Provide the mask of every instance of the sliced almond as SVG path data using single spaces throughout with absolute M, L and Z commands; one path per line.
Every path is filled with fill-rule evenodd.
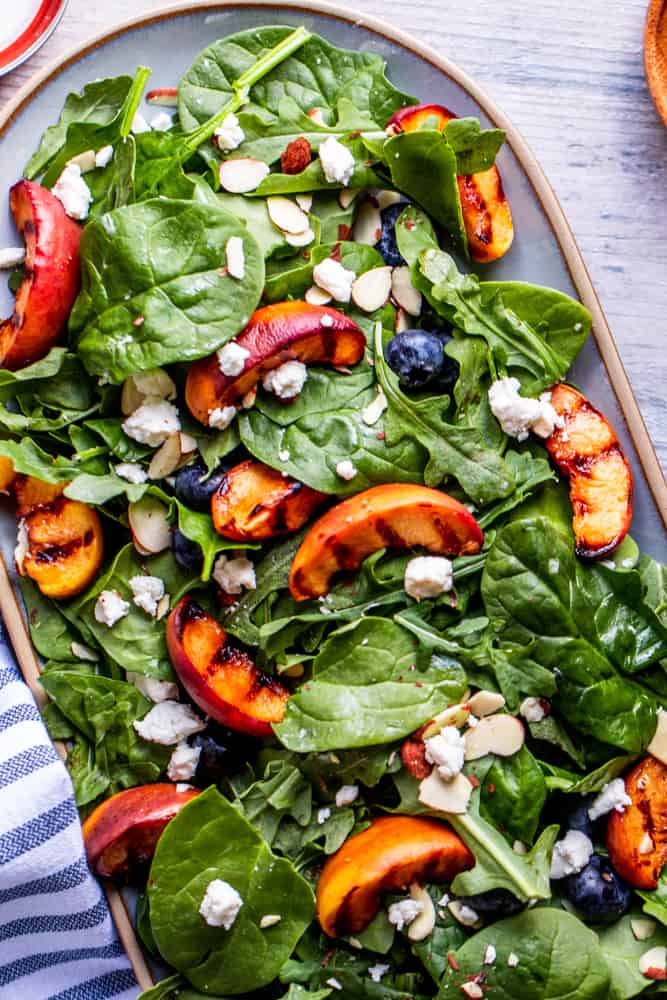
M 154 105 L 174 107 L 178 107 L 178 91 L 176 87 L 163 87 L 153 89 L 146 94 L 146 100 L 149 105 Z
M 473 788 L 469 780 L 461 773 L 457 774 L 452 780 L 446 781 L 441 778 L 435 768 L 430 775 L 421 781 L 419 788 L 419 801 L 429 808 L 439 812 L 455 814 L 464 814 L 467 810 Z
M 422 910 L 418 915 L 410 924 L 407 933 L 409 939 L 416 942 L 424 940 L 432 933 L 435 926 L 436 917 L 434 904 L 428 892 L 421 886 L 414 881 L 410 886 L 410 895 L 413 900 L 422 904 Z
M 0 250 L 0 270 L 11 269 L 21 265 L 25 262 L 26 254 L 25 247 L 9 247 Z
M 262 161 L 249 158 L 228 159 L 220 164 L 219 171 L 220 183 L 224 190 L 231 193 L 246 193 L 255 190 L 270 172 L 269 166 Z
M 391 267 L 378 267 L 368 271 L 356 278 L 352 286 L 352 299 L 359 308 L 366 312 L 373 312 L 385 305 L 389 298 L 391 287 Z
M 379 209 L 373 200 L 367 199 L 361 204 L 353 229 L 353 240 L 366 245 L 373 246 L 378 242 L 382 234 L 382 222 Z
M 85 644 L 74 641 L 71 644 L 71 650 L 72 654 L 82 660 L 90 662 L 99 662 L 99 654 Z
M 332 295 L 316 285 L 312 285 L 305 293 L 304 299 L 311 305 L 325 305 L 332 301 Z
M 467 703 L 460 703 L 450 706 L 436 715 L 424 729 L 422 733 L 422 738 L 427 739 L 431 738 L 439 733 L 447 726 L 453 726 L 460 728 L 466 723 L 470 714 L 470 709 Z
M 639 969 L 641 973 L 649 979 L 658 980 L 666 979 L 665 974 L 667 967 L 667 948 L 663 946 L 658 946 L 648 950 L 639 958 Z
M 309 227 L 304 232 L 296 234 L 285 233 L 285 239 L 288 244 L 295 247 L 301 247 L 309 245 L 315 238 L 314 231 Z
M 96 167 L 95 156 L 95 151 L 91 149 L 79 154 L 67 161 L 67 165 L 79 165 L 82 174 L 92 171 Z
M 467 702 L 470 711 L 476 716 L 480 718 L 491 715 L 497 712 L 505 706 L 505 698 L 499 693 L 486 690 L 479 690 Z
M 160 368 L 156 368 L 145 372 L 141 372 L 131 375 L 124 381 L 121 392 L 121 411 L 126 416 L 132 415 L 146 399 L 151 397 L 157 399 L 166 399 L 170 400 L 176 398 L 177 393 L 175 384 L 167 372 Z
M 655 733 L 647 748 L 649 753 L 664 764 L 667 765 L 667 712 L 664 708 L 659 708 L 657 714 L 657 725 Z
M 188 456 L 197 450 L 198 446 L 197 441 L 192 435 L 184 432 L 179 432 L 180 442 L 180 448 L 183 456 Z
M 167 507 L 153 496 L 144 496 L 141 500 L 130 504 L 128 510 L 128 520 L 135 547 L 140 554 L 147 555 L 156 554 L 170 547 L 171 541 L 171 531 L 167 517 Z
M 400 203 L 402 199 L 400 194 L 396 191 L 390 190 L 379 190 L 374 192 L 374 196 L 381 211 L 394 204 Z
M 352 188 L 345 188 L 339 191 L 338 197 L 339 203 L 343 209 L 347 209 L 353 202 L 360 193 L 362 189 Z
M 411 281 L 410 268 L 407 266 L 400 266 L 393 269 L 392 276 L 392 295 L 397 304 L 411 316 L 419 316 L 422 306 L 422 297 L 420 292 L 414 288 Z
M 294 664 L 283 671 L 284 675 L 290 677 L 297 678 L 303 676 L 305 669 L 303 664 Z
M 314 107 L 307 113 L 307 117 L 316 124 L 321 126 L 326 127 L 326 123 L 323 116 L 321 109 L 318 107 Z
M 633 935 L 636 940 L 642 941 L 650 939 L 655 932 L 657 922 L 649 918 L 644 918 L 638 917 L 630 919 L 630 924 Z
M 462 900 L 452 900 L 446 906 L 456 920 L 464 926 L 479 929 L 484 923 L 477 913 Z M 468 915 L 469 910 L 477 916 L 477 920 L 472 920 Z
M 410 328 L 410 322 L 404 309 L 398 307 L 396 315 L 395 328 L 395 332 L 398 333 L 402 332 Z
M 475 760 L 492 753 L 506 757 L 511 756 L 520 750 L 525 740 L 525 732 L 523 724 L 513 716 L 504 714 L 488 716 L 480 719 L 476 727 L 467 730 L 464 738 L 466 745 L 465 756 L 466 760 Z
M 313 200 L 313 195 L 309 193 L 295 194 L 295 200 L 298 205 L 305 213 L 309 213 L 311 211 Z
M 180 437 L 180 433 L 174 433 L 168 437 L 153 455 L 147 471 L 149 479 L 156 480 L 162 479 L 169 475 L 177 469 L 182 457 Z
M 156 620 L 161 620 L 168 614 L 170 607 L 170 595 L 166 592 L 158 602 L 156 613 Z
M 295 202 L 288 198 L 280 196 L 267 197 L 266 203 L 269 215 L 274 225 L 284 233 L 295 234 L 304 233 L 309 227 L 309 220 L 307 215 Z
M 123 383 L 120 404 L 123 415 L 129 416 L 137 410 L 142 404 L 145 398 L 139 391 L 135 385 L 133 376 L 129 376 Z

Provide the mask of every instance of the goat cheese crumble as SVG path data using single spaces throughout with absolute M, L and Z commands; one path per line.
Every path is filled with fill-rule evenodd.
M 149 447 L 156 448 L 164 443 L 167 438 L 181 430 L 181 424 L 179 414 L 176 406 L 164 399 L 149 397 L 123 422 L 122 428 L 126 435 L 136 441 Z
M 359 793 L 359 789 L 358 785 L 343 785 L 337 792 L 335 798 L 336 807 L 341 808 L 350 805 L 358 799 Z
M 146 482 L 148 477 L 146 471 L 139 463 L 133 462 L 121 463 L 115 466 L 114 470 L 117 476 L 133 484 L 142 484 Z
M 265 390 L 272 392 L 280 399 L 291 399 L 299 395 L 308 377 L 307 366 L 300 361 L 292 360 L 285 362 L 276 368 L 270 370 L 263 376 L 262 383 Z
M 330 136 L 320 144 L 318 154 L 326 180 L 331 183 L 339 183 L 347 187 L 354 172 L 355 164 L 354 158 L 349 149 L 333 136 Z
M 346 481 L 350 481 L 357 475 L 357 470 L 351 460 L 342 460 L 337 463 L 336 468 L 336 472 L 338 476 Z
M 431 556 L 420 556 L 410 560 L 406 567 L 404 577 L 404 589 L 408 595 L 419 601 L 425 598 L 432 598 L 451 590 L 453 586 L 453 567 L 451 561 L 445 557 Z
M 172 754 L 167 767 L 167 775 L 171 781 L 178 782 L 189 781 L 195 774 L 201 753 L 201 747 L 192 747 L 184 742 L 178 744 Z
M 70 163 L 64 169 L 50 192 L 61 202 L 67 215 L 78 221 L 83 221 L 88 217 L 90 206 L 93 199 L 92 193 L 82 176 L 81 168 L 78 164 Z
M 216 408 L 210 411 L 208 419 L 208 426 L 218 430 L 224 430 L 229 426 L 237 415 L 237 409 L 233 406 L 228 406 L 221 408 Z
M 388 917 L 389 923 L 393 924 L 400 932 L 405 926 L 409 926 L 423 910 L 424 904 L 420 901 L 408 897 L 390 905 L 388 911 Z
M 331 814 L 331 809 L 328 807 L 323 807 L 318 810 L 317 815 L 317 821 L 318 825 L 322 825 L 330 818 Z
M 127 680 L 131 683 L 146 697 L 156 704 L 169 700 L 178 701 L 179 693 L 178 685 L 172 682 L 162 680 L 134 672 L 127 672 Z
M 26 524 L 25 519 L 21 518 L 18 523 L 17 538 L 16 545 L 14 551 L 14 558 L 17 570 L 21 575 L 23 572 L 23 567 L 24 561 L 30 550 L 30 545 L 29 536 Z
M 372 981 L 378 984 L 391 966 L 386 963 L 376 963 L 376 964 L 368 968 L 368 973 Z
M 149 124 L 151 129 L 155 131 L 167 131 L 173 126 L 173 118 L 167 111 L 161 111 L 152 117 Z
M 132 591 L 134 604 L 151 617 L 157 617 L 158 611 L 158 605 L 165 592 L 165 585 L 161 578 L 148 575 L 136 575 L 129 579 L 129 586 Z
M 115 624 L 129 613 L 130 605 L 128 601 L 124 600 L 119 592 L 115 590 L 104 590 L 99 594 L 94 607 L 94 618 L 100 623 L 112 628 Z
M 425 755 L 427 762 L 436 765 L 439 776 L 447 782 L 461 772 L 465 758 L 465 741 L 458 729 L 454 726 L 445 726 L 437 735 L 425 740 Z
M 530 723 L 536 723 L 541 721 L 546 717 L 547 713 L 541 699 L 534 697 L 527 697 L 521 703 L 519 709 L 520 714 Z
M 206 724 L 193 710 L 189 705 L 174 701 L 162 701 L 152 707 L 143 719 L 134 721 L 133 726 L 138 735 L 150 742 L 154 742 L 164 745 L 176 745 L 185 741 L 187 737 L 206 728 Z
M 493 383 L 489 390 L 488 397 L 491 410 L 505 433 L 521 441 L 527 439 L 530 431 L 542 438 L 548 438 L 556 427 L 563 427 L 563 420 L 556 412 L 551 403 L 551 394 L 547 392 L 541 394 L 539 399 L 519 395 L 521 385 L 518 379 L 511 377 L 505 377 Z
M 564 838 L 554 845 L 552 856 L 550 878 L 555 879 L 561 879 L 573 874 L 579 873 L 589 862 L 594 850 L 593 845 L 589 837 L 581 831 L 575 830 L 569 830 Z
M 589 818 L 594 821 L 600 817 L 614 810 L 620 813 L 624 812 L 626 807 L 632 804 L 632 800 L 626 791 L 624 779 L 616 778 L 604 785 L 601 791 L 594 800 L 588 811 Z
M 355 272 L 346 268 L 339 262 L 330 257 L 322 261 L 313 268 L 313 279 L 316 285 L 328 293 L 336 300 L 343 303 L 350 302 L 353 282 L 357 279 Z
M 254 590 L 256 586 L 256 578 L 254 564 L 246 557 L 229 558 L 223 554 L 216 560 L 212 576 L 214 581 L 228 594 L 239 594 L 244 590 Z
M 224 880 L 215 879 L 209 883 L 199 908 L 199 912 L 209 926 L 222 927 L 226 930 L 230 930 L 236 919 L 243 904 L 243 899 L 234 887 Z
M 218 146 L 224 153 L 228 153 L 239 147 L 245 138 L 245 134 L 239 123 L 237 116 L 233 113 L 229 113 L 224 119 L 222 123 L 214 132 L 214 136 Z
M 220 370 L 223 375 L 230 377 L 238 376 L 243 370 L 247 359 L 250 355 L 250 352 L 234 341 L 231 341 L 217 351 L 217 356 Z

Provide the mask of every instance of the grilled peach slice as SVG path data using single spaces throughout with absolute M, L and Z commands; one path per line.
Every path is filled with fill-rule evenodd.
M 124 875 L 135 869 L 147 866 L 152 859 L 158 839 L 166 826 L 185 804 L 199 793 L 196 789 L 179 789 L 177 785 L 169 783 L 156 783 L 131 788 L 117 793 L 99 805 L 87 818 L 83 824 L 83 836 L 89 866 L 97 876 L 110 878 Z
M 0 455 L 0 493 L 8 493 L 14 482 L 15 474 L 13 464 L 10 459 Z
M 247 460 L 233 467 L 226 472 L 211 500 L 211 509 L 214 527 L 223 537 L 238 541 L 258 541 L 290 533 L 300 529 L 326 498 L 325 494 L 320 493 L 258 461 Z
M 290 360 L 297 360 L 303 363 L 325 363 L 337 366 L 355 365 L 362 358 L 366 344 L 365 335 L 351 319 L 333 308 L 313 305 L 302 301 L 288 301 L 264 306 L 253 313 L 248 324 L 234 342 L 249 352 L 242 371 L 237 376 L 227 376 L 222 373 L 217 353 L 196 362 L 190 368 L 186 383 L 186 402 L 193 416 L 206 425 L 212 410 L 241 404 L 243 397 L 250 392 L 267 372 Z
M 97 512 L 83 503 L 57 495 L 54 500 L 31 507 L 19 523 L 19 543 L 17 547 L 17 570 L 22 575 L 26 575 L 34 581 L 44 595 L 55 598 L 69 598 L 83 591 L 95 578 L 103 559 L 103 536 L 101 523 Z
M 13 482 L 12 488 L 17 504 L 17 513 L 20 518 L 36 507 L 49 504 L 62 494 L 67 484 L 67 482 L 51 483 L 23 474 L 17 474 Z
M 355 571 L 367 556 L 384 547 L 404 549 L 419 545 L 434 554 L 453 555 L 478 553 L 483 541 L 483 534 L 473 516 L 460 502 L 437 490 L 415 484 L 387 484 L 370 488 L 331 507 L 309 530 L 293 560 L 289 582 L 292 595 L 297 601 L 320 597 L 328 592 L 332 578 L 337 571 Z
M 601 558 L 617 548 L 629 529 L 632 517 L 633 499 L 633 481 L 632 472 L 615 433 L 609 422 L 580 392 L 562 382 L 551 389 L 551 403 L 563 421 L 563 426 L 555 430 L 546 442 L 546 448 L 560 471 L 570 479 L 570 498 L 573 509 L 573 529 L 575 534 L 577 555 L 587 558 Z
M 632 804 L 626 807 L 623 813 L 612 811 L 607 824 L 607 844 L 611 861 L 618 874 L 635 888 L 645 890 L 656 889 L 661 872 L 667 861 L 667 766 L 655 758 L 648 756 L 634 767 L 625 780 L 626 793 L 632 800 Z
M 80 272 L 78 252 L 81 230 L 66 214 L 60 201 L 41 185 L 27 180 L 22 180 L 12 187 L 10 194 L 10 206 L 19 230 L 24 237 L 26 247 L 25 276 L 16 296 L 14 314 L 0 326 L 0 367 L 16 370 L 42 358 L 58 340 L 65 327 L 80 286 Z
M 272 736 L 272 724 L 282 720 L 290 692 L 275 679 L 261 672 L 246 652 L 232 645 L 221 625 L 190 598 L 186 596 L 174 608 L 168 618 L 166 632 L 167 644 L 171 660 L 179 679 L 194 702 L 211 718 L 232 729 L 258 737 Z
M 367 829 L 347 839 L 340 849 L 328 859 L 323 868 L 316 891 L 317 916 L 323 930 L 331 937 L 362 931 L 379 911 L 382 892 L 403 890 L 413 881 L 450 881 L 457 874 L 474 866 L 474 857 L 456 833 L 444 823 L 433 819 L 404 816 L 375 818 Z
M 472 256 L 475 261 L 483 263 L 497 260 L 508 251 L 513 241 L 514 230 L 510 206 L 503 189 L 501 177 L 497 167 L 493 166 L 487 170 L 477 174 L 460 175 L 457 179 L 465 228 Z M 449 122 L 457 117 L 444 106 L 435 104 L 423 104 L 402 108 L 390 118 L 387 126 L 396 133 L 427 129 L 443 131 Z

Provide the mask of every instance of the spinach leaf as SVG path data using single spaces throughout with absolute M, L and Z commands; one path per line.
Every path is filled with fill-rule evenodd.
M 19 584 L 26 607 L 31 639 L 36 650 L 42 657 L 62 661 L 77 660 L 76 656 L 72 651 L 72 643 L 80 640 L 79 636 L 62 615 L 55 603 L 43 595 L 30 578 L 25 576 L 19 578 Z
M 448 423 L 445 417 L 447 406 L 446 397 L 436 396 L 419 399 L 407 397 L 399 387 L 398 379 L 386 363 L 383 355 L 379 324 L 375 348 L 375 367 L 378 379 L 388 401 L 388 408 L 385 420 L 387 442 L 394 447 L 404 440 L 416 440 L 428 451 L 429 460 L 424 473 L 424 482 L 434 487 L 447 478 L 456 479 L 463 489 L 475 502 L 483 504 L 511 494 L 514 488 L 514 478 L 512 470 L 495 449 L 488 446 L 480 429 L 475 426 L 460 426 Z
M 73 742 L 68 751 L 66 764 L 73 786 L 76 805 L 80 811 L 89 807 L 105 793 L 109 791 L 110 785 L 110 776 L 98 767 L 96 762 L 95 747 L 87 739 L 72 731 Z M 45 707 L 59 711 L 54 703 L 50 703 Z
M 639 995 L 654 984 L 641 973 L 639 967 L 639 958 L 650 948 L 667 946 L 667 929 L 657 924 L 653 935 L 646 941 L 637 940 L 632 931 L 632 916 L 626 915 L 609 927 L 597 930 L 599 942 L 610 973 L 609 1000 L 628 1000 Z
M 467 939 L 467 935 L 462 925 L 457 922 L 448 909 L 441 909 L 438 904 L 443 895 L 442 886 L 430 886 L 428 890 L 434 904 L 436 915 L 436 921 L 432 933 L 422 941 L 412 944 L 412 951 L 420 960 L 436 985 L 440 983 L 448 963 L 448 955 L 464 944 Z
M 457 968 L 447 965 L 437 1000 L 461 997 L 461 986 L 484 971 L 484 985 L 496 1000 L 549 1000 L 576 996 L 577 1000 L 608 1000 L 610 982 L 609 973 L 596 935 L 575 917 L 565 911 L 548 908 L 539 908 L 493 924 L 472 936 L 454 955 Z M 483 964 L 485 950 L 490 943 L 497 951 L 496 963 L 487 966 Z M 513 953 L 520 959 L 516 966 L 508 966 L 508 957 Z
M 661 875 L 656 889 L 649 891 L 639 891 L 638 894 L 644 901 L 643 911 L 650 916 L 655 918 L 660 921 L 663 925 L 667 926 L 667 869 L 664 869 Z
M 480 804 L 480 815 L 505 832 L 507 836 L 531 844 L 534 838 L 547 794 L 545 779 L 537 762 L 527 747 L 523 746 L 519 752 L 508 758 L 495 756 L 481 787 Z
M 176 361 L 186 361 L 211 353 L 241 330 L 261 297 L 264 280 L 264 264 L 262 250 L 238 219 L 220 207 L 163 198 L 121 208 L 88 223 L 81 240 L 82 289 L 70 317 L 70 329 L 77 340 L 78 352 L 89 372 L 121 382 L 128 374 Z M 235 235 L 243 239 L 246 273 L 242 282 L 223 271 L 226 240 Z
M 314 160 L 301 172 L 294 174 L 288 174 L 276 172 L 271 173 L 264 179 L 253 193 L 255 197 L 274 195 L 285 195 L 303 192 L 330 191 L 343 188 L 342 182 L 328 181 L 319 158 Z M 348 183 L 352 189 L 383 187 L 382 178 L 369 166 L 366 150 L 361 139 L 351 138 L 342 143 L 350 152 L 355 162 L 355 166 Z
M 202 993 L 189 987 L 186 979 L 178 973 L 160 981 L 156 985 L 140 994 L 137 1000 L 206 1000 L 208 994 Z
M 463 671 L 454 665 L 444 666 L 435 659 L 424 669 L 417 669 L 417 651 L 415 639 L 399 626 L 385 619 L 368 617 L 335 632 L 321 648 L 313 664 L 312 679 L 305 681 L 289 701 L 284 720 L 274 728 L 277 736 L 288 749 L 302 752 L 366 746 L 388 742 L 406 736 L 463 693 L 465 682 Z
M 653 621 L 649 621 L 641 592 L 631 582 L 632 573 L 623 574 L 630 581 L 623 592 L 616 584 L 609 586 L 605 568 L 577 566 L 570 540 L 544 517 L 507 524 L 498 534 L 488 554 L 482 578 L 482 595 L 488 616 L 501 626 L 500 638 L 526 645 L 524 659 L 554 671 L 558 689 L 553 702 L 569 723 L 579 731 L 631 752 L 645 747 L 655 729 L 655 702 L 653 697 L 637 683 L 620 676 L 617 664 L 624 665 L 623 654 L 627 648 L 646 650 L 646 657 L 661 655 L 664 640 Z M 640 635 L 636 634 L 638 619 L 644 623 Z M 614 621 L 614 630 L 608 630 L 609 621 Z
M 216 196 L 219 204 L 224 210 L 232 214 L 242 221 L 255 239 L 267 258 L 279 250 L 290 249 L 284 234 L 275 227 L 270 219 L 266 202 L 260 199 L 225 193 L 220 193 Z
M 127 436 L 122 429 L 123 417 L 105 417 L 86 420 L 85 427 L 92 431 L 102 439 L 110 452 L 122 462 L 136 462 L 152 454 L 153 450 L 135 441 Z
M 385 77 L 383 59 L 375 53 L 352 51 L 336 47 L 317 35 L 311 35 L 302 47 L 251 88 L 243 111 L 257 114 L 261 120 L 280 121 L 284 114 L 286 97 L 305 114 L 314 107 L 320 108 L 329 124 L 334 124 L 343 100 L 363 117 L 363 121 L 372 120 L 382 128 L 392 113 L 415 100 L 398 91 Z M 181 79 L 179 87 L 179 114 L 184 128 L 191 129 L 213 115 L 234 92 L 233 83 L 265 52 L 289 36 L 291 27 L 271 26 L 251 29 L 218 40 L 202 51 Z
M 96 125 L 106 125 L 116 117 L 128 95 L 133 79 L 127 75 L 95 81 L 86 85 L 80 94 L 70 93 L 66 99 L 58 123 L 47 128 L 41 139 L 37 151 L 33 154 L 23 174 L 32 181 L 43 172 L 65 144 L 69 126 L 74 123 L 90 123 Z
M 451 119 L 444 130 L 445 137 L 456 154 L 456 171 L 458 175 L 467 175 L 487 171 L 494 163 L 498 152 L 505 140 L 505 134 L 503 130 L 497 129 L 489 129 L 482 131 L 479 120 L 473 117 Z
M 168 825 L 158 843 L 151 869 L 148 889 L 151 923 L 156 943 L 163 958 L 184 975 L 197 988 L 218 994 L 247 992 L 262 987 L 275 978 L 314 915 L 314 900 L 309 886 L 286 860 L 277 858 L 249 823 L 213 786 L 188 803 Z M 244 903 L 230 931 L 208 925 L 198 911 L 208 885 L 217 878 L 230 882 L 241 896 Z M 260 929 L 259 922 L 266 913 L 280 913 L 281 921 L 270 928 Z M 188 851 L 182 851 L 185 841 L 190 845 Z

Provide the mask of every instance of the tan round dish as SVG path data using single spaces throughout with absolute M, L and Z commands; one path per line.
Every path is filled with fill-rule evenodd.
M 649 89 L 657 109 L 665 125 L 667 125 L 667 2 L 663 0 L 651 0 L 648 10 L 645 30 L 644 49 L 644 58 L 645 70 Z

